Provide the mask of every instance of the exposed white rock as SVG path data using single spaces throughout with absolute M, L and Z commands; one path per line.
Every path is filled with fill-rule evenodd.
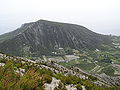
M 0 63 L 0 66 L 4 66 L 6 64 L 4 63 Z
M 101 50 L 97 49 L 94 51 L 98 52 Z
M 19 68 L 21 72 L 25 73 L 25 69 Z
M 29 59 L 27 59 L 25 60 L 32 63 L 36 63 L 37 62 Z
M 82 90 L 86 90 L 85 86 L 81 86 L 82 88 Z
M 73 85 L 67 85 L 66 88 L 68 90 L 77 90 L 77 88 Z
M 15 71 L 20 74 L 22 77 L 24 75 L 25 71 L 25 69 L 19 68 L 20 69 Z
M 59 48 L 59 50 L 63 50 L 63 48 Z
M 45 83 L 44 87 L 45 85 L 45 90 L 54 90 L 57 86 L 58 88 L 60 80 L 55 79 L 57 78 L 52 77 L 52 82 L 49 84 Z
M 25 61 L 21 61 L 22 65 L 23 64 L 27 63 Z

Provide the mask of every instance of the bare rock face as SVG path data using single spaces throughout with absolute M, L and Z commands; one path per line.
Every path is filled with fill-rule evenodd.
M 54 90 L 57 86 L 58 88 L 60 80 L 55 79 L 57 78 L 52 77 L 52 82 L 49 84 L 45 83 L 44 87 L 45 85 L 45 90 Z
M 77 88 L 73 85 L 67 85 L 66 88 L 68 90 L 77 90 Z
M 4 63 L 0 63 L 0 66 L 4 66 L 6 64 Z
M 23 25 L 18 29 L 12 32 L 0 36 L 0 51 L 1 51 L 8 54 L 19 56 L 30 56 L 49 55 L 58 48 L 70 48 L 79 50 L 82 49 L 82 50 L 89 49 L 94 49 L 98 47 L 102 44 L 107 44 L 111 43 L 111 41 L 108 36 L 103 35 L 95 33 L 84 27 L 79 25 L 62 23 L 54 22 L 43 20 L 38 20 L 40 21 L 25 24 Z

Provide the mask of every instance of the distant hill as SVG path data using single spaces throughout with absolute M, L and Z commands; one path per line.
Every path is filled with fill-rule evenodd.
M 111 38 L 110 40 L 109 36 L 98 34 L 94 32 L 91 31 L 85 27 L 79 25 L 63 23 L 55 22 L 44 20 L 39 20 L 39 21 L 23 24 L 21 27 L 14 31 L 4 34 L 0 36 L 0 51 L 5 53 L 18 56 L 29 55 L 33 56 L 46 55 L 51 55 L 52 52 L 59 48 L 68 48 L 80 50 L 93 50 L 97 48 L 99 48 L 100 45 L 105 44 L 110 44 L 111 42 Z

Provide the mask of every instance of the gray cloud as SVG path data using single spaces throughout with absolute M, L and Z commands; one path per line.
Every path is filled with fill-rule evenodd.
M 19 27 L 20 27 L 20 25 L 27 22 L 31 22 L 36 21 L 40 19 L 44 19 L 48 20 L 61 22 L 72 23 L 82 25 L 88 28 L 93 31 L 104 34 L 111 34 L 120 35 L 120 16 L 120 4 L 119 6 L 120 0 L 1 0 L 0 7 L 0 34 L 1 34 L 14 30 Z

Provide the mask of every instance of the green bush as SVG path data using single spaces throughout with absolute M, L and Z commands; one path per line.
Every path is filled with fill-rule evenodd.
M 78 89 L 76 90 L 82 90 L 82 88 L 81 84 L 77 84 L 76 88 Z

